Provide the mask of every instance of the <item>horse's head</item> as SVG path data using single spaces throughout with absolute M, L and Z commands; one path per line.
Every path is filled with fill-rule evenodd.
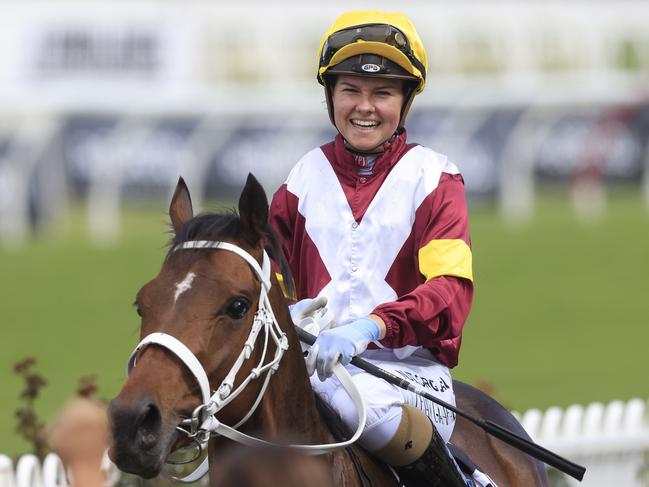
M 135 302 L 141 318 L 141 339 L 159 333 L 181 342 L 196 358 L 207 374 L 209 396 L 228 376 L 234 376 L 234 389 L 248 375 L 261 353 L 258 347 L 237 373 L 229 374 L 248 340 L 259 303 L 265 300 L 259 273 L 264 261 L 264 243 L 270 240 L 276 244 L 267 225 L 268 205 L 264 190 L 250 174 L 240 198 L 239 214 L 201 215 L 194 218 L 189 191 L 181 178 L 173 196 L 169 212 L 174 234 L 172 245 L 158 275 L 139 290 Z M 146 477 L 158 475 L 171 450 L 187 442 L 186 435 L 178 430 L 204 401 L 206 392 L 177 351 L 157 341 L 138 348 L 133 358 L 136 363 L 120 393 L 111 403 L 109 410 L 113 440 L 109 455 L 120 469 Z M 236 399 L 219 411 L 217 418 L 227 424 L 233 424 L 242 419 L 242 413 L 256 401 L 261 381 L 252 381 Z M 250 263 L 233 251 L 191 246 L 204 241 L 231 243 L 251 256 L 255 262 Z M 279 302 L 281 294 L 274 285 L 269 297 L 271 301 Z M 272 357 L 278 348 L 272 339 L 266 355 Z M 283 318 L 287 316 L 285 309 L 280 309 Z M 262 327 L 260 336 L 267 332 Z M 252 268 L 258 263 L 257 272 Z

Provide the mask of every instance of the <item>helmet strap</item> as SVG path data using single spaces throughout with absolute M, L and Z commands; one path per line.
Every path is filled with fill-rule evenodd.
M 331 87 L 331 80 L 326 78 L 324 85 L 325 95 L 328 114 L 331 122 L 334 127 L 338 130 L 335 123 L 334 112 L 333 99 L 333 95 Z
M 361 151 L 356 149 L 349 145 L 347 141 L 343 138 L 345 142 L 345 150 L 356 156 L 365 157 L 381 156 L 387 150 L 387 146 L 389 146 L 399 134 L 403 131 L 402 127 L 398 127 L 392 135 L 386 140 L 379 145 L 380 150 L 370 151 Z
M 398 129 L 403 127 L 408 113 L 414 99 L 416 92 L 417 86 L 410 83 L 408 83 L 405 90 L 404 97 L 404 103 L 402 107 Z
M 373 156 L 377 157 L 382 155 L 385 151 L 383 147 L 387 141 L 380 145 L 381 150 L 373 151 L 361 151 L 354 148 L 349 145 L 345 139 L 345 150 L 356 156 L 365 157 L 373 157 Z

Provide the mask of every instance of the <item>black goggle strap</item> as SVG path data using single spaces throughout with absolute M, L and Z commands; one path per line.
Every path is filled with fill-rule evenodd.
M 424 80 L 426 76 L 425 69 L 421 62 L 414 56 L 407 37 L 400 30 L 393 26 L 388 24 L 365 24 L 338 31 L 329 36 L 323 47 L 322 53 L 321 66 L 328 65 L 335 53 L 342 48 L 359 40 L 371 42 L 381 42 L 392 46 L 400 50 L 420 72 Z

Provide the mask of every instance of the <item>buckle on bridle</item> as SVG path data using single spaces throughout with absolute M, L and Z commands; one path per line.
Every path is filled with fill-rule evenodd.
M 200 427 L 208 417 L 214 415 L 216 411 L 216 404 L 211 401 L 209 403 L 200 405 L 195 408 L 190 418 L 183 419 L 180 423 L 181 424 L 175 428 L 184 433 L 189 439 L 195 439 L 201 436 L 204 437 L 199 440 L 201 441 L 206 441 L 207 440 L 206 436 L 209 436 L 209 432 L 200 428 Z
M 197 437 L 197 435 L 192 436 L 188 436 L 194 445 L 190 445 L 185 447 L 180 448 L 173 453 L 188 450 L 192 446 L 197 446 L 197 452 L 192 458 L 184 460 L 173 460 L 169 458 L 166 459 L 165 463 L 176 465 L 183 465 L 195 462 L 197 460 L 200 458 L 203 452 L 203 445 L 206 440 L 202 440 Z M 176 429 L 184 433 L 188 432 L 179 426 L 176 427 Z

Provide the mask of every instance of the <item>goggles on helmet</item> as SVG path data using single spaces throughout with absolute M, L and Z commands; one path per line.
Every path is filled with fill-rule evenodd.
M 360 40 L 368 42 L 377 42 L 386 44 L 396 48 L 405 55 L 414 67 L 418 69 L 424 79 L 426 75 L 426 70 L 422 63 L 414 56 L 409 41 L 402 31 L 391 25 L 387 24 L 365 24 L 338 31 L 330 35 L 325 42 L 322 51 L 320 62 L 320 66 L 327 66 L 335 54 L 337 52 L 344 47 Z

